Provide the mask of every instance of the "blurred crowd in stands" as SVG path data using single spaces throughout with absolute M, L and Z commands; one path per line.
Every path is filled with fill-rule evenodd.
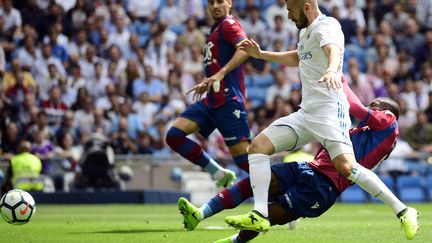
M 211 26 L 211 20 L 206 10 L 208 0 L 2 0 L 0 8 L 0 107 L 1 155 L 7 158 L 16 152 L 20 141 L 27 140 L 33 144 L 31 150 L 45 162 L 54 156 L 69 158 L 72 168 L 81 156 L 82 146 L 93 132 L 102 134 L 108 138 L 116 154 L 150 154 L 156 158 L 175 156 L 165 144 L 165 133 L 170 123 L 193 99 L 185 93 L 204 78 L 202 47 Z M 344 72 L 352 88 L 366 106 L 376 96 L 387 96 L 396 100 L 402 109 L 399 121 L 400 139 L 395 152 L 399 151 L 397 158 L 423 158 L 432 153 L 432 1 L 428 0 L 320 0 L 321 11 L 340 20 L 345 37 Z M 297 69 L 250 58 L 245 66 L 250 129 L 256 135 L 273 120 L 297 110 L 301 99 L 301 88 Z M 257 40 L 264 49 L 278 51 L 292 50 L 296 48 L 298 30 L 288 18 L 284 0 L 233 0 L 232 15 L 239 19 L 248 36 Z M 229 158 L 229 152 L 219 134 L 213 134 L 208 141 L 198 138 L 211 155 L 217 158 Z

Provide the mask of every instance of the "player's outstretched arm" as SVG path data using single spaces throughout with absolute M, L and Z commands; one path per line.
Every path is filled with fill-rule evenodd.
M 258 43 L 251 39 L 241 41 L 238 45 L 240 49 L 245 51 L 251 56 L 258 59 L 262 59 L 267 61 L 271 61 L 275 62 L 289 66 L 297 66 L 299 65 L 299 61 L 297 53 L 297 51 L 275 52 L 265 51 L 261 50 L 261 49 Z
M 213 87 L 214 92 L 219 92 L 220 82 L 225 76 L 228 73 L 236 68 L 247 60 L 249 56 L 247 52 L 238 48 L 228 63 L 219 70 L 218 72 L 194 86 L 192 89 L 187 92 L 187 94 L 194 92 L 193 97 L 194 100 L 198 100 L 201 99 L 202 95 L 207 92 Z
M 342 78 L 343 90 L 347 97 L 350 107 L 349 113 L 355 117 L 361 120 L 363 120 L 368 114 L 368 108 L 363 105 L 359 99 L 353 92 L 350 88 L 346 79 L 342 74 Z

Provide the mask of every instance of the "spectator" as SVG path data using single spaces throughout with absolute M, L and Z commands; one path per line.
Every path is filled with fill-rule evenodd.
M 197 27 L 196 19 L 189 17 L 186 21 L 186 30 L 179 37 L 179 41 L 186 47 L 191 47 L 192 45 L 203 46 L 205 41 L 205 37 L 204 35 Z
M 18 128 L 16 123 L 12 122 L 11 122 L 6 126 L 6 130 L 5 134 L 3 131 L 3 136 L 1 136 L 2 141 L 1 144 L 1 149 L 3 154 L 6 158 L 10 158 L 13 154 L 17 154 L 18 152 L 19 143 L 21 142 L 21 138 L 19 134 Z
M 284 29 L 283 20 L 282 16 L 278 15 L 277 14 L 274 18 L 273 23 L 274 21 L 274 27 L 269 30 L 267 30 L 266 41 L 269 45 L 272 45 L 276 40 L 284 42 L 283 43 L 283 49 L 287 50 L 289 45 L 296 42 L 292 42 L 296 39 L 292 37 L 291 37 L 286 29 Z
M 119 114 L 116 114 L 112 119 L 112 131 L 114 138 L 116 133 L 123 129 L 126 130 L 128 135 L 132 140 L 136 140 L 138 136 L 139 133 L 144 131 L 144 127 L 139 118 L 136 114 L 132 113 L 131 114 L 130 105 L 130 101 L 126 100 L 124 104 L 121 105 Z
M 95 72 L 95 76 L 87 81 L 86 85 L 88 90 L 91 97 L 95 100 L 105 95 L 106 85 L 110 84 L 110 80 L 105 76 L 103 74 L 103 65 L 100 63 L 96 63 L 94 66 Z
M 0 17 L 4 19 L 4 25 L 2 31 L 3 31 L 16 38 L 21 36 L 22 28 L 22 21 L 21 14 L 17 9 L 13 8 L 12 4 L 12 0 L 4 0 L 3 3 L 2 7 L 0 9 Z
M 147 92 L 149 95 L 151 101 L 160 104 L 162 101 L 163 96 L 167 94 L 166 86 L 158 79 L 153 76 L 153 69 L 149 66 L 145 66 L 144 70 L 145 74 L 145 75 L 144 79 L 136 79 L 133 83 L 133 97 L 136 98 L 143 92 Z
M 94 133 L 100 133 L 107 137 L 110 135 L 111 129 L 111 122 L 107 119 L 105 118 L 104 111 L 101 109 L 97 109 L 94 111 L 94 115 L 93 122 L 91 132 Z
M 254 6 L 249 9 L 248 10 L 248 16 L 245 20 L 241 21 L 241 24 L 245 32 L 248 36 L 256 36 L 258 42 L 264 41 L 263 40 L 263 36 L 266 31 L 267 27 L 265 21 L 261 20 L 260 11 L 257 6 Z
M 46 113 L 48 118 L 48 123 L 53 126 L 59 126 L 62 120 L 64 115 L 68 108 L 65 103 L 61 100 L 61 91 L 59 87 L 57 86 L 53 86 L 50 91 L 50 98 L 42 102 L 41 106 Z
M 347 62 L 349 62 L 348 67 L 349 67 L 348 72 L 345 76 L 352 90 L 360 100 L 365 105 L 375 98 L 374 93 L 373 86 L 368 82 L 366 74 L 360 72 L 357 59 L 352 58 Z
M 44 100 L 48 98 L 48 94 L 50 86 L 47 82 L 49 79 L 49 72 L 48 68 L 49 64 L 54 64 L 57 70 L 61 75 L 65 76 L 66 74 L 65 69 L 58 58 L 51 56 L 51 46 L 48 44 L 42 44 L 42 55 L 38 58 L 36 60 L 34 68 L 32 72 L 36 80 L 39 90 L 40 99 Z
M 414 55 L 418 52 L 416 51 L 425 44 L 425 37 L 420 33 L 417 31 L 419 30 L 417 22 L 414 19 L 411 18 L 407 19 L 404 28 L 404 32 L 400 35 L 396 37 L 396 43 L 398 48 L 406 50 L 409 55 Z
M 137 144 L 137 153 L 140 154 L 152 154 L 154 151 L 153 145 L 154 143 L 152 138 L 150 134 L 144 132 L 139 134 Z
M 106 67 L 104 67 L 104 60 L 96 55 L 96 49 L 94 45 L 92 44 L 88 44 L 86 49 L 85 51 L 85 55 L 80 58 L 78 62 L 80 68 L 81 74 L 82 77 L 87 80 L 95 77 L 95 72 L 94 74 L 95 69 L 94 68 L 96 63 L 101 63 L 103 66 L 104 73 L 106 73 Z
M 155 20 L 157 16 L 157 11 L 159 8 L 160 4 L 160 0 L 145 1 L 139 0 L 128 0 L 127 5 L 127 11 L 132 20 L 138 20 L 142 22 L 151 22 Z
M 116 18 L 114 23 L 115 25 L 115 30 L 110 33 L 109 36 L 108 41 L 111 45 L 115 45 L 120 48 L 121 52 L 123 52 L 127 50 L 129 38 L 130 38 L 130 34 L 129 30 L 125 27 L 124 19 L 120 18 Z
M 91 97 L 87 96 L 84 100 L 83 105 L 82 103 L 82 108 L 77 110 L 75 113 L 74 117 L 73 126 L 74 127 L 78 128 L 80 133 L 90 133 L 92 129 L 94 121 L 94 102 L 93 102 Z
M 69 56 L 75 60 L 77 60 L 85 56 L 89 43 L 87 41 L 87 34 L 85 29 L 78 29 L 75 35 L 75 38 L 71 41 L 67 47 L 67 51 Z
M 409 17 L 406 13 L 402 11 L 402 4 L 399 2 L 394 2 L 392 11 L 385 14 L 384 16 L 384 20 L 388 21 L 391 25 L 394 30 L 399 33 L 403 32 L 404 27 Z
M 83 148 L 79 145 L 75 147 L 73 137 L 69 132 L 64 132 L 60 137 L 58 145 L 56 146 L 55 147 L 53 152 L 55 156 L 65 159 L 61 162 L 63 168 L 67 171 L 72 171 L 76 168 L 81 157 L 83 152 Z
M 277 71 L 274 71 L 273 75 L 275 82 L 274 84 L 270 86 L 267 90 L 266 101 L 266 105 L 268 109 L 273 109 L 274 107 L 273 108 L 274 101 L 277 96 L 281 97 L 284 100 L 288 100 L 289 96 L 289 94 L 291 91 L 291 86 L 285 79 L 284 73 L 280 70 L 275 70 Z
M 80 140 L 80 137 L 79 128 L 74 126 L 74 118 L 75 116 L 73 112 L 69 111 L 67 112 L 66 112 L 64 116 L 61 124 L 57 129 L 55 133 L 55 141 L 57 141 L 57 144 L 62 141 L 62 136 L 66 133 L 70 135 L 73 141 L 73 144 L 79 144 Z
M 26 36 L 23 41 L 24 45 L 24 46 L 17 49 L 17 58 L 20 62 L 23 70 L 31 72 L 36 62 L 37 58 L 39 58 L 41 54 L 40 50 L 36 49 L 35 43 L 35 39 L 34 38 L 30 36 Z
M 6 96 L 10 98 L 16 104 L 20 104 L 24 101 L 24 96 L 31 93 L 36 93 L 37 87 L 36 83 L 32 76 L 29 72 L 25 71 L 21 71 L 20 63 L 18 59 L 14 59 L 11 64 L 11 71 L 6 73 L 3 78 L 2 87 L 5 92 Z
M 54 145 L 45 137 L 45 133 L 43 131 L 39 130 L 34 134 L 34 142 L 32 143 L 31 152 L 41 159 L 42 163 L 42 173 L 48 175 L 50 175 L 53 171 L 52 162 L 51 160 L 54 154 Z
M 195 18 L 199 20 L 205 19 L 204 18 L 204 14 L 205 16 L 204 10 L 203 1 L 199 0 L 179 0 L 179 6 L 182 12 L 182 15 L 184 15 L 188 18 Z
M 179 6 L 175 4 L 175 0 L 167 0 L 165 5 L 161 7 L 160 14 L 160 20 L 168 21 L 167 22 L 169 26 L 179 26 L 183 23 L 186 18 L 186 16 Z
M 145 125 L 144 126 L 148 128 L 149 127 L 153 124 L 153 119 L 159 109 L 157 105 L 155 103 L 151 102 L 149 96 L 147 92 L 143 92 L 139 95 L 139 99 L 133 103 L 132 108 L 132 110 L 138 115 L 140 122 Z
M 417 122 L 412 126 L 408 130 L 406 135 L 407 137 L 407 141 L 410 145 L 412 147 L 418 151 L 428 154 L 428 153 L 432 153 L 432 123 L 427 122 L 427 117 L 425 113 L 421 111 L 417 111 Z

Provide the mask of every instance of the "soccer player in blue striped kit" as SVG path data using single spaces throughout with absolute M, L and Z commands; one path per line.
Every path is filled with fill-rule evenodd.
M 247 150 L 250 140 L 250 134 L 245 107 L 244 69 L 242 64 L 249 56 L 246 52 L 237 48 L 238 44 L 247 37 L 237 20 L 229 15 L 232 4 L 232 0 L 208 0 L 208 8 L 214 23 L 204 46 L 204 67 L 207 78 L 188 92 L 194 92 L 194 99 L 199 100 L 187 108 L 176 120 L 167 133 L 166 140 L 167 144 L 176 152 L 193 163 L 200 166 L 210 173 L 216 181 L 217 186 L 227 187 L 235 181 L 236 177 L 234 172 L 222 167 L 204 151 L 200 145 L 189 139 L 187 135 L 199 132 L 206 139 L 216 128 L 220 131 L 236 165 L 245 171 L 249 170 Z M 206 97 L 201 99 L 203 93 L 207 93 Z

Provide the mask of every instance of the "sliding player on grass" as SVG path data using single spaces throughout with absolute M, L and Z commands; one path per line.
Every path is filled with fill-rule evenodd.
M 272 165 L 271 180 L 269 191 L 269 218 L 271 225 L 284 224 L 302 217 L 318 217 L 331 207 L 342 192 L 352 184 L 346 177 L 340 175 L 335 168 L 327 151 L 322 146 L 311 163 L 297 162 Z M 359 127 L 350 130 L 350 135 L 357 161 L 363 166 L 370 169 L 376 166 L 390 154 L 395 145 L 398 134 L 397 120 L 399 115 L 399 108 L 396 102 L 387 98 L 378 98 L 372 101 L 367 108 L 363 106 L 344 80 L 343 87 L 350 104 L 350 113 L 361 120 Z M 208 203 L 203 205 L 198 209 L 183 198 L 179 199 L 179 210 L 183 214 L 185 227 L 189 230 L 193 230 L 200 221 L 213 215 L 225 209 L 234 208 L 248 198 L 253 196 L 249 178 L 247 178 L 224 190 L 211 199 Z M 400 211 L 394 211 L 400 221 L 402 229 L 408 239 L 412 239 L 416 234 L 418 227 L 417 219 L 418 215 L 415 209 L 407 207 L 396 198 L 404 208 Z M 259 233 L 249 229 L 243 229 L 239 234 L 223 239 L 217 242 L 246 242 L 256 237 Z M 232 226 L 237 226 L 232 223 L 231 217 L 226 217 L 225 221 Z M 251 222 L 255 220 L 250 218 Z

